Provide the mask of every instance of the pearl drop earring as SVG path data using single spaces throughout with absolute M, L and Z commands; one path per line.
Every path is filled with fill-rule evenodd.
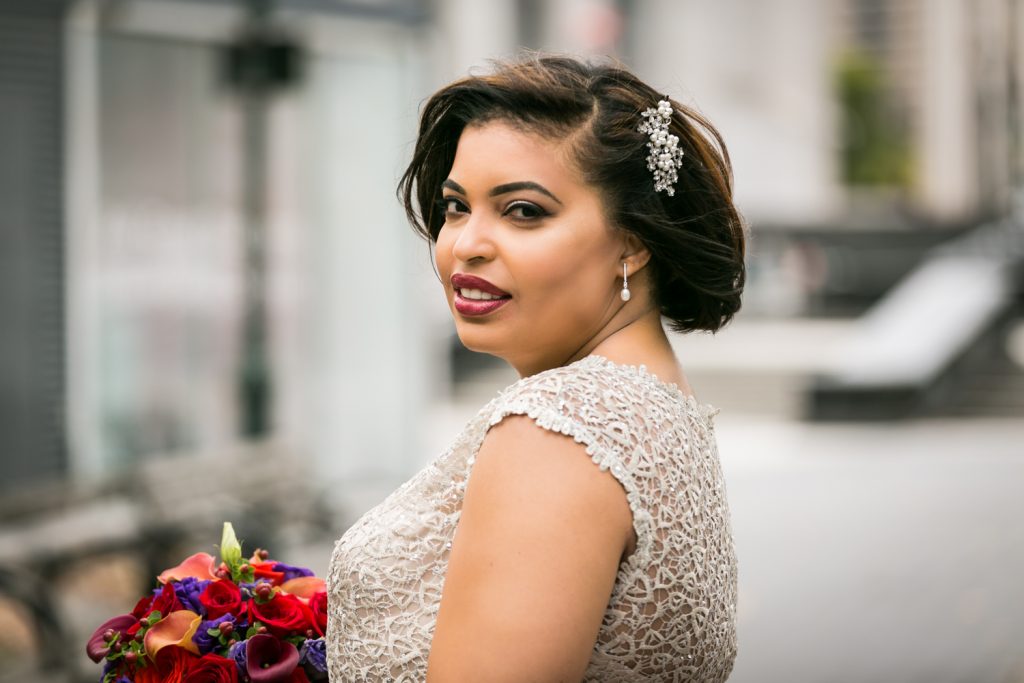
M 621 301 L 628 302 L 631 297 L 631 293 L 628 287 L 627 264 L 623 261 L 623 287 L 620 293 Z

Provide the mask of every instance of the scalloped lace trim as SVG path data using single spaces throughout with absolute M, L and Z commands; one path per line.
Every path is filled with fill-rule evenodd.
M 589 364 L 602 365 L 614 370 L 638 377 L 647 384 L 660 390 L 665 391 L 681 400 L 708 420 L 708 427 L 714 426 L 710 420 L 722 411 L 718 408 L 708 403 L 700 402 L 694 395 L 685 393 L 677 384 L 663 381 L 656 375 L 650 372 L 644 364 L 632 365 L 619 363 L 597 354 L 592 354 L 576 362 L 585 366 Z

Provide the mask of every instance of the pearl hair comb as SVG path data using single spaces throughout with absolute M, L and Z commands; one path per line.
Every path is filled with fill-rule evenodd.
M 668 132 L 674 109 L 668 99 L 658 101 L 658 108 L 648 108 L 642 114 L 643 120 L 638 129 L 640 133 L 646 133 L 649 137 L 648 146 L 647 167 L 653 173 L 656 192 L 665 191 L 669 197 L 674 195 L 674 186 L 678 178 L 678 170 L 681 166 L 684 153 L 679 144 L 679 137 Z

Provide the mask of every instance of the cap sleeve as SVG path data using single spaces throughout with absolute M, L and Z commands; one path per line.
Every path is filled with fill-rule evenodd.
M 645 502 L 636 474 L 637 458 L 642 455 L 637 437 L 638 421 L 643 419 L 637 410 L 639 397 L 598 369 L 585 369 L 569 366 L 538 374 L 516 383 L 503 392 L 489 407 L 488 429 L 512 414 L 527 416 L 541 428 L 568 436 L 583 446 L 594 463 L 603 471 L 609 471 L 625 490 L 637 538 L 637 550 L 626 560 L 630 567 L 646 566 L 650 561 L 652 517 Z M 467 461 L 470 469 L 480 448 L 478 444 Z

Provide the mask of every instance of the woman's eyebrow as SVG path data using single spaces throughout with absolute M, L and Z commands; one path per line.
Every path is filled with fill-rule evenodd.
M 490 191 L 489 196 L 494 197 L 501 195 L 505 195 L 521 189 L 531 189 L 549 197 L 560 204 L 563 202 L 552 194 L 552 191 L 540 183 L 527 180 L 522 180 L 518 182 L 508 182 L 503 185 L 499 185 Z M 441 187 L 445 187 L 456 191 L 461 195 L 466 195 L 466 188 L 451 178 L 448 178 L 441 182 Z
M 451 189 L 461 194 L 465 195 L 467 194 L 464 188 L 456 182 L 450 179 L 447 179 L 442 182 L 442 188 L 446 188 Z
M 554 194 L 541 185 L 537 183 L 529 181 L 519 181 L 500 185 L 493 188 L 489 194 L 492 197 L 520 190 L 533 190 L 541 193 L 549 197 L 561 205 L 562 203 Z

